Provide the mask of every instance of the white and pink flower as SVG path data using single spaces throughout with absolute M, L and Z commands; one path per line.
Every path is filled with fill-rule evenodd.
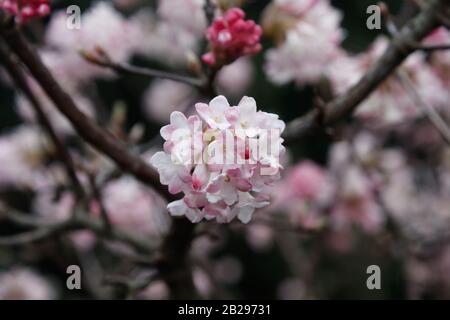
M 169 186 L 169 191 L 174 194 L 184 192 L 184 198 L 168 205 L 169 212 L 175 216 L 185 216 L 193 222 L 198 222 L 205 218 L 209 220 L 214 219 L 221 223 L 230 222 L 236 217 L 245 223 L 249 222 L 255 210 L 267 206 L 270 202 L 267 190 L 278 178 L 282 168 L 278 157 L 285 151 L 281 144 L 283 140 L 280 136 L 285 126 L 278 116 L 257 110 L 254 98 L 244 97 L 238 106 L 230 106 L 226 98 L 219 95 L 208 104 L 200 103 L 195 106 L 201 118 L 195 115 L 187 118 L 179 112 L 174 112 L 171 117 L 171 123 L 161 129 L 161 134 L 166 141 L 164 145 L 164 152 L 157 152 L 150 161 L 158 170 L 162 184 Z M 267 150 L 261 151 L 264 143 Z

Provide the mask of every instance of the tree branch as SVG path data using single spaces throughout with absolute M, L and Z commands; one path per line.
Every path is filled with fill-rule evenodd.
M 28 243 L 51 237 L 61 232 L 83 230 L 90 230 L 99 236 L 120 241 L 128 244 L 138 250 L 147 253 L 152 253 L 159 248 L 156 244 L 146 238 L 141 237 L 135 233 L 113 226 L 108 227 L 105 223 L 98 219 L 90 217 L 88 213 L 76 214 L 69 219 L 58 223 L 54 222 L 50 223 L 13 209 L 1 206 L 1 212 L 5 214 L 7 218 L 21 225 L 35 228 L 34 230 L 13 236 L 0 237 L 0 246 L 4 246 Z
M 400 32 L 393 38 L 383 55 L 379 58 L 377 62 L 371 66 L 364 76 L 351 88 L 343 95 L 333 100 L 325 106 L 326 113 L 323 120 L 323 126 L 318 125 L 317 121 L 319 114 L 317 110 L 313 110 L 306 115 L 289 123 L 283 136 L 288 144 L 297 141 L 305 136 L 325 127 L 330 126 L 352 114 L 359 104 L 367 98 L 409 55 L 418 48 L 410 44 L 421 42 L 422 39 L 440 24 L 440 18 L 438 14 L 449 10 L 450 0 L 431 0 L 426 2 L 422 11 L 402 28 Z
M 173 73 L 157 70 L 143 67 L 135 66 L 124 63 L 119 63 L 111 60 L 107 53 L 100 49 L 99 53 L 101 57 L 101 59 L 87 52 L 81 52 L 81 55 L 89 62 L 95 65 L 111 69 L 117 73 L 124 74 L 140 76 L 154 78 L 161 78 L 183 83 L 187 84 L 200 89 L 205 85 L 203 80 L 196 78 L 180 75 Z
M 72 158 L 61 140 L 58 136 L 49 119 L 45 113 L 43 108 L 40 102 L 32 91 L 22 70 L 20 65 L 8 51 L 4 44 L 0 42 L 0 60 L 2 61 L 10 76 L 17 86 L 27 98 L 38 117 L 39 121 L 44 129 L 46 130 L 56 149 L 58 155 L 66 170 L 74 188 L 76 195 L 80 198 L 84 198 L 85 194 L 84 190 L 77 176 Z
M 35 51 L 28 43 L 21 32 L 15 27 L 5 27 L 4 25 L 0 27 L 1 35 L 14 53 L 19 57 L 42 88 L 53 102 L 59 111 L 65 115 L 71 123 L 79 135 L 87 142 L 110 158 L 123 170 L 133 175 L 139 180 L 153 187 L 168 199 L 176 199 L 176 197 L 169 193 L 166 187 L 160 184 L 158 174 L 140 157 L 129 153 L 124 144 L 115 138 L 112 134 L 96 125 L 94 121 L 89 118 L 79 109 L 74 101 L 62 88 L 44 64 L 39 56 Z

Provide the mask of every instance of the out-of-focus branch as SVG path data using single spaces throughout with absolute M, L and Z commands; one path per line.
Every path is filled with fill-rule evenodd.
M 152 253 L 157 249 L 157 245 L 148 239 L 140 237 L 136 234 L 114 226 L 107 227 L 104 222 L 98 219 L 90 217 L 87 213 L 73 215 L 70 219 L 56 223 L 54 222 L 50 223 L 10 208 L 1 206 L 1 212 L 9 219 L 18 224 L 29 227 L 34 227 L 35 229 L 21 234 L 10 236 L 5 236 L 0 238 L 0 246 L 18 245 L 33 242 L 51 237 L 62 232 L 81 230 L 90 230 L 99 236 L 120 241 L 128 244 L 138 250 L 147 253 Z
M 104 277 L 103 282 L 104 283 L 109 285 L 118 286 L 122 287 L 125 291 L 126 299 L 133 299 L 135 294 L 144 289 L 153 281 L 158 278 L 152 274 L 147 276 L 136 279 L 121 275 L 108 275 Z
M 78 198 L 85 198 L 85 193 L 76 173 L 74 164 L 72 158 L 54 129 L 41 104 L 32 91 L 29 85 L 20 65 L 15 59 L 15 57 L 10 54 L 4 44 L 0 42 L 0 61 L 2 61 L 10 76 L 17 86 L 23 93 L 26 96 L 35 112 L 42 126 L 47 132 L 54 145 L 58 155 L 66 170 L 70 179 L 71 179 L 75 192 Z
M 53 102 L 59 111 L 64 114 L 71 123 L 77 132 L 84 140 L 109 157 L 123 170 L 132 174 L 139 180 L 153 187 L 168 199 L 176 199 L 173 195 L 168 192 L 167 188 L 160 184 L 158 175 L 155 170 L 151 167 L 141 158 L 128 152 L 126 146 L 115 138 L 112 134 L 96 125 L 94 121 L 81 112 L 74 101 L 62 88 L 44 64 L 39 56 L 17 28 L 1 26 L 1 35 L 14 53 L 20 58 L 27 68 Z
M 430 0 L 425 3 L 421 12 L 404 26 L 396 36 L 392 40 L 383 55 L 373 64 L 362 78 L 351 88 L 344 94 L 330 102 L 325 107 L 326 111 L 323 120 L 323 125 L 319 125 L 317 120 L 319 115 L 318 111 L 314 110 L 306 115 L 295 120 L 289 123 L 283 136 L 288 144 L 297 141 L 307 135 L 334 124 L 351 115 L 358 105 L 372 93 L 388 76 L 392 74 L 395 70 L 416 48 L 412 43 L 418 43 L 428 34 L 434 29 L 440 25 L 441 20 L 438 15 L 444 12 L 449 12 L 450 8 L 450 0 Z
M 439 45 L 425 45 L 417 46 L 417 50 L 420 50 L 428 52 L 444 50 L 450 50 L 450 44 L 441 44 Z
M 56 234 L 65 230 L 66 226 L 62 224 L 49 228 L 41 228 L 11 236 L 0 237 L 0 246 L 11 246 L 28 244 L 34 242 L 50 237 Z
M 214 15 L 216 8 L 216 7 L 212 2 L 211 0 L 206 0 L 205 2 L 204 9 L 205 15 L 208 25 L 211 25 L 214 19 Z
M 100 214 L 106 228 L 106 231 L 109 232 L 111 231 L 112 225 L 108 215 L 108 213 L 104 205 L 103 201 L 103 197 L 101 191 L 98 187 L 96 180 L 95 182 L 95 178 L 93 175 L 89 175 L 89 179 L 90 185 L 92 189 L 93 197 L 97 202 L 100 210 Z
M 107 53 L 99 48 L 96 53 L 100 56 L 91 54 L 87 52 L 81 52 L 81 55 L 89 62 L 96 65 L 103 67 L 108 68 L 118 73 L 123 74 L 133 75 L 154 78 L 160 78 L 167 79 L 187 84 L 197 88 L 201 88 L 205 86 L 205 81 L 201 79 L 196 78 L 158 70 L 143 67 L 135 66 L 124 63 L 119 63 L 111 60 Z
M 397 25 L 394 20 L 395 18 L 391 13 L 388 6 L 384 2 L 380 2 L 379 5 L 383 9 L 381 10 L 386 22 L 386 28 L 392 37 L 393 36 L 397 35 L 398 31 Z M 442 50 L 450 50 L 450 44 L 427 45 L 425 45 L 419 42 L 413 41 L 409 44 L 417 50 L 425 51 L 426 52 L 430 52 Z
M 397 70 L 396 74 L 406 90 L 414 100 L 418 103 L 420 107 L 427 116 L 430 121 L 449 146 L 450 144 L 450 128 L 435 109 L 418 93 L 415 87 L 408 74 L 407 74 L 402 70 Z

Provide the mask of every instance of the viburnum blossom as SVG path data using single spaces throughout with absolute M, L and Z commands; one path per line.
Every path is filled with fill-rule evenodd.
M 142 41 L 141 32 L 138 25 L 131 19 L 127 19 L 109 3 L 101 1 L 97 3 L 84 12 L 82 16 L 82 27 L 79 29 L 69 29 L 66 27 L 67 19 L 66 11 L 58 11 L 52 17 L 45 36 L 46 44 L 53 49 L 65 61 L 64 70 L 70 69 L 71 76 L 74 80 L 79 82 L 96 77 L 111 77 L 114 73 L 89 63 L 82 58 L 80 54 L 80 50 L 89 55 L 96 55 L 97 48 L 101 48 L 113 60 L 119 62 L 126 62 L 133 54 Z
M 337 186 L 335 192 L 333 200 L 333 206 L 331 209 L 331 221 L 336 230 L 343 231 L 353 225 L 357 225 L 366 232 L 371 233 L 378 232 L 383 225 L 385 217 L 376 199 L 376 191 L 379 184 L 378 176 L 372 170 L 378 171 L 377 164 L 377 141 L 373 136 L 364 132 L 359 134 L 350 142 L 345 141 L 339 142 L 333 145 L 330 151 L 329 163 L 330 173 L 333 177 Z
M 196 110 L 199 115 L 193 115 L 187 118 L 181 112 L 172 112 L 171 123 L 161 129 L 161 135 L 165 139 L 164 152 L 157 152 L 151 159 L 152 164 L 159 171 L 161 183 L 168 186 L 172 194 L 183 192 L 184 198 L 168 204 L 168 211 L 175 216 L 185 216 L 193 222 L 198 222 L 205 218 L 209 220 L 214 219 L 222 223 L 230 222 L 236 217 L 244 223 L 249 222 L 255 210 L 266 206 L 270 203 L 268 189 L 280 176 L 281 165 L 278 158 L 284 151 L 283 140 L 280 136 L 285 127 L 284 122 L 278 119 L 278 115 L 258 111 L 254 98 L 244 97 L 237 106 L 230 106 L 225 96 L 217 96 L 208 105 L 203 103 L 196 104 Z
M 431 65 L 436 72 L 447 87 L 450 85 L 450 54 L 449 50 L 437 50 L 431 53 L 430 61 Z M 440 27 L 432 32 L 424 41 L 424 45 L 442 45 L 450 43 L 450 31 L 443 27 Z
M 103 191 L 103 197 L 104 205 L 110 220 L 114 224 L 156 240 L 160 238 L 168 232 L 170 225 L 170 219 L 165 213 L 165 208 L 166 202 L 155 192 L 127 175 L 108 184 Z
M 446 234 L 450 224 L 450 181 L 448 153 L 441 154 L 440 162 L 435 165 L 431 174 L 430 169 L 423 166 L 417 158 L 413 162 L 406 158 L 404 153 L 399 150 L 392 150 L 384 156 L 383 167 L 389 177 L 386 181 L 381 193 L 381 197 L 391 216 L 401 226 L 401 230 L 405 237 L 414 241 L 418 239 L 427 239 L 427 241 L 442 241 L 438 238 Z
M 0 8 L 6 10 L 13 15 L 15 15 L 17 23 L 22 24 L 27 22 L 31 19 L 37 17 L 44 17 L 50 14 L 51 10 L 49 4 L 50 0 L 4 0 L 0 2 Z
M 322 212 L 329 204 L 332 197 L 333 185 L 328 173 L 325 169 L 310 161 L 302 161 L 286 172 L 286 176 L 282 181 L 278 189 L 279 196 L 277 200 L 276 208 L 286 209 L 289 214 L 290 220 L 295 224 L 299 224 L 303 227 L 313 229 L 318 228 L 323 224 L 324 218 Z
M 143 111 L 149 121 L 155 121 L 165 123 L 169 120 L 171 113 L 176 110 L 183 111 L 189 106 L 187 101 L 192 101 L 196 95 L 196 93 L 191 86 L 186 84 L 164 79 L 162 80 L 156 80 L 151 83 L 144 93 L 142 99 L 142 105 Z
M 261 27 L 251 20 L 244 20 L 245 14 L 240 8 L 231 8 L 223 16 L 217 17 L 207 31 L 207 35 L 210 45 L 210 51 L 202 56 L 202 59 L 207 65 L 220 67 L 231 63 L 240 57 L 247 55 L 258 53 L 262 48 L 260 42 L 262 31 Z
M 16 267 L 8 271 L 0 272 L 0 300 L 51 300 L 56 297 L 56 293 L 50 282 L 45 278 L 33 270 L 23 267 Z
M 23 125 L 10 132 L 1 136 L 0 141 L 0 161 L 2 165 L 0 168 L 0 189 L 12 185 L 18 187 L 32 187 L 44 172 L 37 170 L 45 161 L 49 144 L 46 138 L 37 127 Z
M 374 232 L 378 231 L 384 222 L 384 218 L 381 209 L 376 201 L 374 191 L 371 182 L 361 169 L 356 166 L 349 166 L 342 169 L 340 182 L 342 187 L 337 190 L 335 206 L 332 208 L 331 217 L 333 221 L 333 225 L 338 229 L 343 228 L 347 228 L 352 224 L 359 225 L 365 232 Z
M 244 57 L 239 59 L 232 64 L 228 65 L 221 69 L 217 76 L 216 82 L 219 92 L 220 92 L 227 96 L 237 97 L 241 97 L 243 93 L 247 91 L 252 81 L 255 74 L 254 67 L 249 57 Z
M 172 25 L 175 25 L 181 29 L 183 29 L 190 33 L 198 35 L 202 35 L 207 25 L 204 9 L 206 0 L 185 0 L 181 1 L 177 0 L 158 0 L 158 7 L 157 11 L 160 17 Z
M 266 72 L 270 80 L 277 84 L 283 84 L 293 81 L 300 85 L 317 82 L 323 74 L 326 66 L 337 56 L 340 44 L 343 38 L 343 32 L 340 26 L 342 16 L 340 12 L 332 7 L 328 0 L 280 0 L 275 2 L 266 11 L 263 24 L 265 33 L 273 37 L 278 44 L 277 48 L 268 50 L 267 55 Z

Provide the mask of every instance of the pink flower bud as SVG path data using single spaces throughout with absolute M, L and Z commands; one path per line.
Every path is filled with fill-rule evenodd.
M 261 27 L 251 20 L 244 20 L 245 14 L 240 8 L 232 8 L 226 12 L 223 16 L 217 18 L 207 30 L 207 37 L 210 43 L 210 52 L 204 54 L 202 58 L 203 62 L 211 66 L 215 66 L 219 67 L 231 63 L 240 57 L 245 55 L 256 54 L 261 50 L 260 39 L 262 32 Z
M 16 20 L 19 24 L 23 24 L 36 17 L 44 17 L 50 14 L 51 11 L 49 5 L 50 0 L 8 0 L 0 2 L 0 8 L 6 10 L 11 14 L 16 16 Z

